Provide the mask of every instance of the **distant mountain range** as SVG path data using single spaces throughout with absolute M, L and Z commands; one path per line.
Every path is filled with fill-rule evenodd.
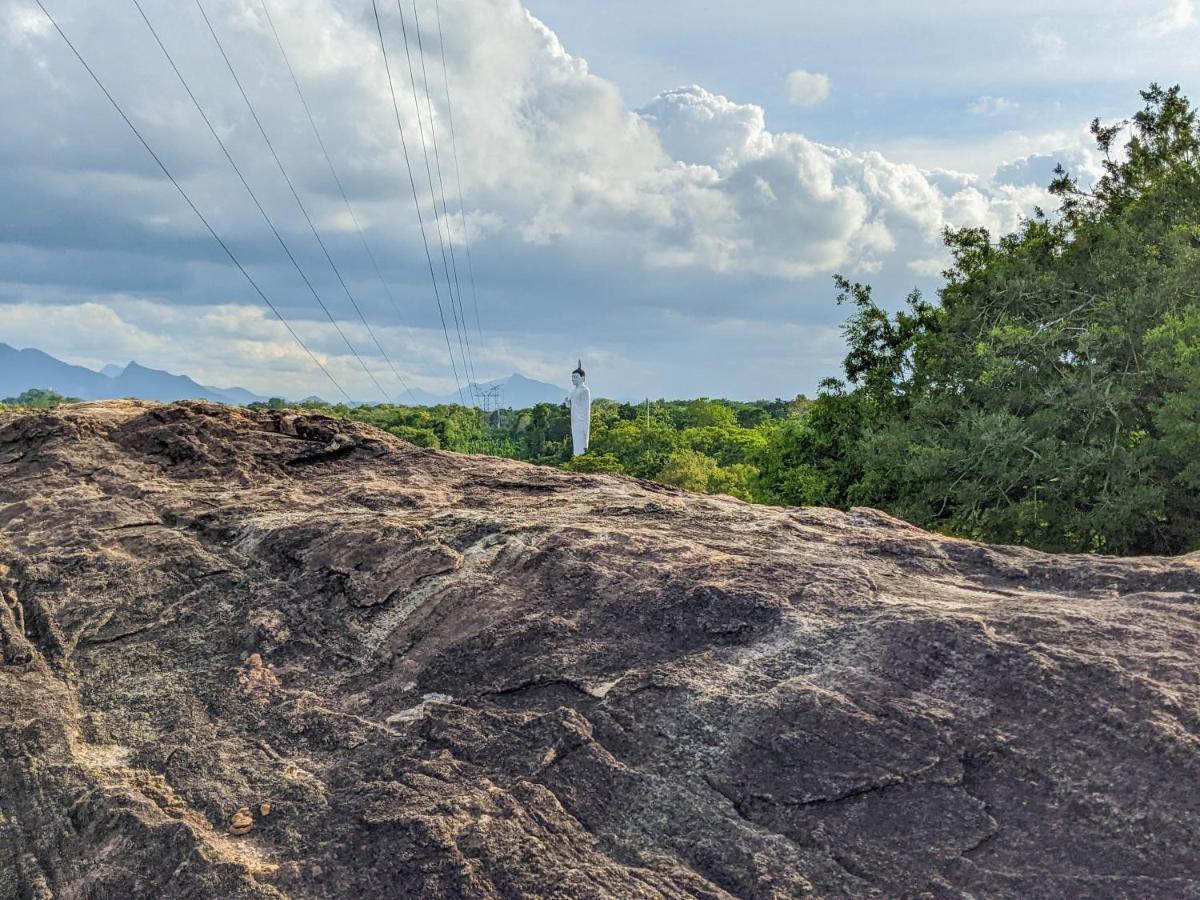
M 87 400 L 131 398 L 165 402 L 186 399 L 207 399 L 228 404 L 243 405 L 265 398 L 241 388 L 218 388 L 202 385 L 185 376 L 148 368 L 132 361 L 123 367 L 108 365 L 98 372 L 84 367 L 66 363 L 37 349 L 17 349 L 0 342 L 0 397 L 16 396 L 30 388 L 52 389 L 62 395 Z
M 0 342 L 0 399 L 14 397 L 31 388 L 51 389 L 65 396 L 88 400 L 131 398 L 163 402 L 190 399 L 205 399 L 233 405 L 243 405 L 269 399 L 239 387 L 219 388 L 203 385 L 186 376 L 149 368 L 132 361 L 123 367 L 109 364 L 97 371 L 64 362 L 42 351 L 33 348 L 19 350 Z M 481 384 L 484 390 L 500 387 L 497 398 L 501 407 L 523 408 L 545 402 L 560 403 L 567 393 L 566 389 L 515 374 L 505 378 Z M 460 403 L 457 393 L 442 397 L 416 389 L 414 393 L 420 405 Z M 475 403 L 475 391 L 463 388 L 467 403 Z
M 541 403 L 562 403 L 570 389 L 525 377 L 517 372 L 505 378 L 464 386 L 463 393 L 468 405 L 482 405 L 477 396 L 477 391 L 493 392 L 494 400 L 489 404 L 495 408 L 508 408 L 519 409 L 531 407 Z M 413 392 L 420 405 L 431 405 L 453 404 L 461 402 L 457 393 L 439 396 L 415 388 Z

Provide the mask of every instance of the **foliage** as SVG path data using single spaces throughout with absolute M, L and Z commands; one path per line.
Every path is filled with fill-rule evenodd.
M 582 473 L 606 473 L 621 474 L 623 470 L 619 460 L 610 454 L 587 453 L 581 456 L 576 457 L 562 464 L 561 468 L 570 471 Z
M 1103 178 L 1088 192 L 1060 168 L 1051 188 L 1063 204 L 1055 218 L 1040 213 L 997 242 L 983 229 L 959 229 L 944 235 L 953 260 L 936 306 L 914 293 L 901 311 L 890 315 L 874 302 L 869 287 L 838 279 L 839 301 L 854 304 L 845 331 L 849 346 L 843 382 L 828 383 L 801 425 L 776 435 L 770 463 L 759 474 L 773 485 L 773 501 L 875 505 L 922 525 L 957 535 L 1063 551 L 1176 552 L 1200 548 L 1200 169 L 1200 136 L 1195 113 L 1177 89 L 1150 86 L 1122 154 L 1113 155 L 1120 126 L 1091 126 L 1098 145 L 1108 157 Z
M 46 410 L 55 408 L 61 405 L 82 402 L 79 398 L 66 397 L 53 390 L 33 388 L 25 391 L 16 397 L 0 401 L 1 406 L 15 406 L 30 409 Z
M 762 489 L 759 468 L 774 431 L 798 420 L 810 404 L 802 396 L 792 401 L 777 400 L 752 403 L 708 399 L 627 404 L 600 399 L 593 404 L 591 443 L 588 454 L 572 458 L 569 414 L 565 406 L 541 404 L 532 408 L 491 413 L 461 406 L 411 407 L 388 405 L 350 407 L 313 402 L 289 405 L 294 408 L 373 424 L 401 438 L 428 448 L 511 457 L 577 472 L 625 474 L 704 492 L 725 494 L 754 502 L 773 498 Z M 290 406 L 283 400 L 252 404 L 254 408 L 280 409 Z

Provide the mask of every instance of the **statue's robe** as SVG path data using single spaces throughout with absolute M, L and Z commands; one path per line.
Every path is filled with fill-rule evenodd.
M 570 408 L 573 445 L 573 455 L 578 456 L 584 454 L 587 450 L 590 438 L 591 394 L 586 383 L 582 383 L 573 389 L 568 398 Z

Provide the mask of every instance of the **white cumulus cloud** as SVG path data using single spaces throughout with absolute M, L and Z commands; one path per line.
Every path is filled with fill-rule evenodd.
M 800 134 L 769 132 L 760 106 L 740 104 L 695 86 L 666 92 L 641 111 L 678 167 L 674 188 L 687 187 L 677 194 L 674 222 L 687 221 L 688 227 L 678 235 L 688 240 L 657 248 L 650 260 L 659 265 L 706 267 L 719 271 L 763 272 L 797 280 L 842 268 L 871 272 L 890 260 L 903 266 L 911 259 L 927 259 L 941 248 L 941 231 L 945 226 L 983 225 L 998 233 L 1014 228 L 1022 215 L 1047 199 L 1038 187 L 982 182 L 975 176 L 893 162 L 877 151 L 857 151 L 820 144 Z
M 829 77 L 823 74 L 810 72 L 803 69 L 795 69 L 787 76 L 786 83 L 789 100 L 792 104 L 799 106 L 809 106 L 818 104 L 823 101 L 829 96 L 831 85 Z

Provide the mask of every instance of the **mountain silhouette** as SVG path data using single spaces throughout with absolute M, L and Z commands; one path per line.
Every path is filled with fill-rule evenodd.
M 519 409 L 532 407 L 540 403 L 562 403 L 567 393 L 566 388 L 529 378 L 518 373 L 506 377 L 477 384 L 473 382 L 463 388 L 463 396 L 469 405 L 483 405 L 476 395 L 476 388 L 488 391 L 499 387 L 492 405 L 501 408 Z M 414 388 L 413 393 L 421 405 L 445 405 L 462 403 L 457 392 L 445 395 L 437 395 Z
M 35 348 L 19 349 L 0 342 L 0 398 L 14 397 L 31 388 L 47 389 L 86 401 L 129 398 L 162 402 L 205 399 L 233 405 L 246 405 L 269 398 L 239 387 L 223 388 L 204 385 L 187 376 L 146 367 L 133 360 L 124 366 L 108 364 L 99 371 L 67 363 Z M 503 408 L 526 408 L 542 403 L 562 403 L 567 389 L 515 373 L 507 377 L 482 383 L 477 386 L 484 391 L 500 387 L 493 401 Z M 461 403 L 457 392 L 443 396 L 416 389 L 412 392 L 420 406 Z M 468 404 L 481 405 L 475 384 L 464 386 L 463 395 Z M 411 401 L 405 394 L 397 398 L 402 404 Z
M 51 389 L 65 396 L 88 400 L 131 398 L 164 402 L 191 399 L 205 399 L 236 405 L 244 405 L 264 398 L 240 388 L 223 389 L 204 386 L 188 377 L 146 367 L 132 361 L 123 367 L 108 365 L 98 372 L 84 367 L 66 363 L 40 350 L 29 348 L 20 350 L 0 342 L 0 397 L 14 397 L 31 388 Z

